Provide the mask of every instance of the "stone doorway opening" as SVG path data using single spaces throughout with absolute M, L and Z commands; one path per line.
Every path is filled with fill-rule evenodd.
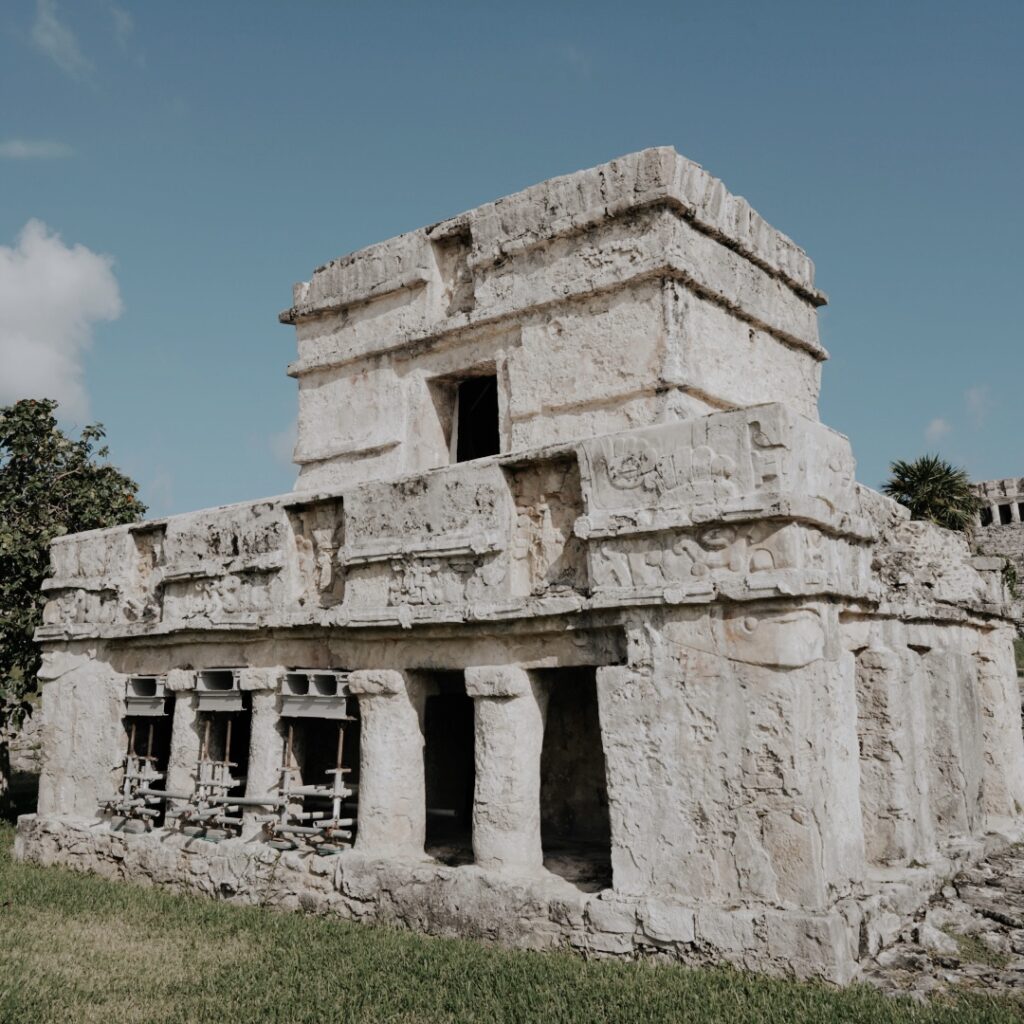
M 467 694 L 462 672 L 439 672 L 429 674 L 423 724 L 426 808 L 426 853 L 451 866 L 473 862 L 472 837 L 472 818 L 475 781 L 475 730 L 473 701 Z
M 300 717 L 282 718 L 279 728 L 283 738 L 284 756 L 278 795 L 284 803 L 276 829 L 270 830 L 282 848 L 298 848 L 305 841 L 320 853 L 333 853 L 351 846 L 355 839 L 359 773 L 360 739 L 357 701 L 349 700 L 346 717 L 339 719 Z
M 198 713 L 195 726 L 199 739 L 199 752 L 195 772 L 195 790 L 187 806 L 175 812 L 185 833 L 215 840 L 240 833 L 243 822 L 243 806 L 231 800 L 244 800 L 248 775 L 251 722 L 251 694 L 238 689 L 238 671 L 217 670 L 200 672 L 197 688 Z
M 548 698 L 541 761 L 541 836 L 545 867 L 588 893 L 611 887 L 611 837 L 605 759 L 599 720 L 595 669 L 589 666 L 540 671 L 539 676 L 546 684 Z
M 125 773 L 130 780 L 129 788 L 137 792 L 139 788 L 155 792 L 165 789 L 171 747 L 172 715 L 165 713 L 157 715 L 129 715 L 123 719 L 126 746 Z M 149 827 L 160 827 L 164 824 L 166 804 L 163 799 L 135 800 L 145 805 L 128 812 L 129 817 L 147 817 Z

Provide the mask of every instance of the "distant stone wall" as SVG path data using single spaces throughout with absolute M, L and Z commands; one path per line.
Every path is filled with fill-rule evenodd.
M 999 480 L 985 481 L 973 485 L 981 502 L 981 506 L 973 537 L 973 545 L 978 554 L 1007 557 L 1013 564 L 1024 592 L 1024 478 L 1008 478 Z

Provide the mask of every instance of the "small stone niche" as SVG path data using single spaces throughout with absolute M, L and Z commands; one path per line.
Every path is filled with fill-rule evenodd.
M 126 684 L 126 694 L 125 699 L 127 716 L 162 716 L 166 714 L 167 695 L 165 691 L 165 677 L 157 675 L 139 675 L 129 677 Z
M 284 673 L 280 684 L 281 716 L 341 720 L 346 718 L 348 701 L 346 686 L 347 672 L 320 670 L 291 670 Z
M 432 245 L 441 279 L 442 292 L 441 297 L 446 316 L 450 316 L 471 311 L 475 305 L 474 281 L 469 262 L 472 245 L 472 236 L 468 226 L 432 241 Z
M 514 596 L 538 595 L 553 589 L 586 590 L 588 582 L 585 546 L 574 534 L 574 523 L 583 511 L 581 483 L 577 462 L 572 456 L 518 467 L 507 468 L 506 472 L 516 509 L 512 538 L 512 590 Z
M 208 669 L 199 671 L 196 678 L 197 707 L 200 712 L 234 712 L 244 710 L 244 696 L 240 687 L 240 669 Z

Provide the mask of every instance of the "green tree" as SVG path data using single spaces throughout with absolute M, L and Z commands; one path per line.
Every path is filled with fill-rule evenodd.
M 908 508 L 914 519 L 929 521 L 952 530 L 964 531 L 973 524 L 979 505 L 966 470 L 954 466 L 937 455 L 924 455 L 912 461 L 895 460 L 890 467 L 891 476 L 883 485 L 883 492 Z
M 107 446 L 96 447 L 105 435 L 101 424 L 86 426 L 77 441 L 60 431 L 54 413 L 58 403 L 51 400 L 24 400 L 0 409 L 0 812 L 6 809 L 10 758 L 5 740 L 31 710 L 29 698 L 36 691 L 41 655 L 32 635 L 42 619 L 44 597 L 40 589 L 49 569 L 49 543 L 60 535 L 133 522 L 145 514 L 145 506 L 136 498 L 137 484 L 107 462 Z

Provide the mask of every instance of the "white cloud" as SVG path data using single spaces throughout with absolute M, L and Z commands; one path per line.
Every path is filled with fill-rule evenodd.
M 992 403 L 988 387 L 984 385 L 977 385 L 965 390 L 964 400 L 975 426 L 981 426 L 986 419 Z
M 129 11 L 112 3 L 109 8 L 114 26 L 115 36 L 121 48 L 127 48 L 134 32 L 134 20 L 132 15 Z
M 561 46 L 561 54 L 563 59 L 580 78 L 588 79 L 592 78 L 593 62 L 591 55 L 584 49 L 572 43 Z
M 928 424 L 925 430 L 925 439 L 930 443 L 935 443 L 951 432 L 952 427 L 948 420 L 938 417 L 931 420 Z
M 284 465 L 289 466 L 293 465 L 293 456 L 297 438 L 297 420 L 293 420 L 291 424 L 283 431 L 270 435 L 270 449 L 275 459 Z
M 68 246 L 42 223 L 33 219 L 26 224 L 13 247 L 0 246 L 0 405 L 24 398 L 56 398 L 64 417 L 84 422 L 90 412 L 84 381 L 83 356 L 91 346 L 94 324 L 119 318 L 123 307 L 111 259 L 80 245 Z
M 32 140 L 12 139 L 0 142 L 0 159 L 57 159 L 71 156 L 74 152 L 70 147 L 63 143 L 47 140 Z
M 64 72 L 75 78 L 81 78 L 93 70 L 93 65 L 82 52 L 74 32 L 59 19 L 55 0 L 36 0 L 36 16 L 32 29 L 32 39 L 37 48 L 56 63 Z

